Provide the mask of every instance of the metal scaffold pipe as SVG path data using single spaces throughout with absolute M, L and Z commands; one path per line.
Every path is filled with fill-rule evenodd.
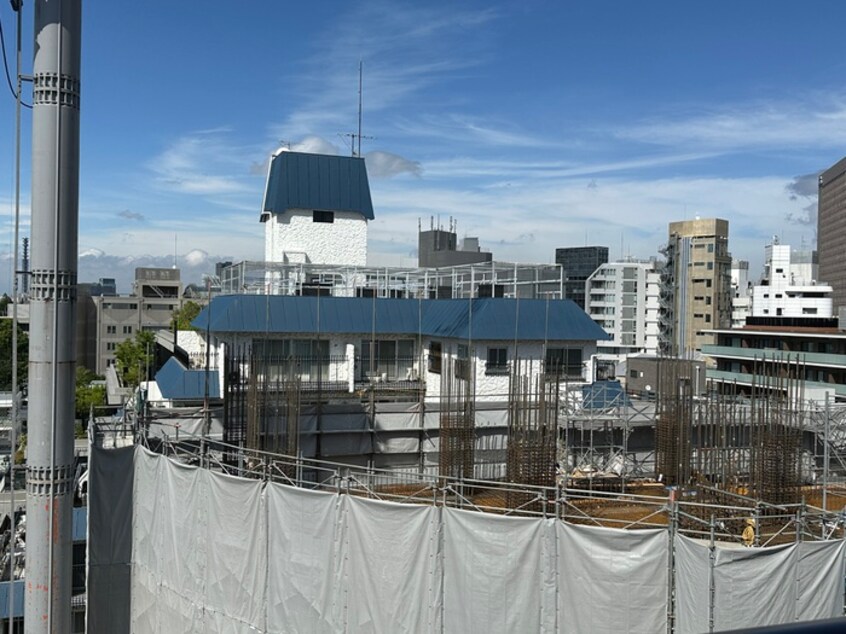
M 27 551 L 25 613 L 25 631 L 29 634 L 70 632 L 71 626 L 72 519 L 75 357 L 75 316 L 77 271 L 79 151 L 81 0 L 34 0 L 34 32 L 31 223 L 32 243 L 29 368 L 29 402 L 27 468 Z

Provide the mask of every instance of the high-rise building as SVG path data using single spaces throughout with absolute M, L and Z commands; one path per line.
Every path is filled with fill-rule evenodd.
M 562 266 L 563 272 L 564 297 L 573 301 L 583 309 L 585 308 L 585 282 L 600 266 L 608 262 L 609 248 L 604 246 L 586 246 L 582 247 L 572 247 L 556 248 L 555 253 L 555 262 Z
M 832 287 L 816 280 L 816 275 L 813 252 L 799 251 L 793 252 L 789 245 L 781 245 L 775 237 L 772 243 L 766 246 L 764 274 L 760 284 L 753 287 L 752 315 L 756 326 L 775 318 L 832 319 Z
M 819 259 L 819 277 L 833 287 L 833 304 L 836 315 L 838 309 L 846 306 L 846 158 L 843 158 L 821 174 L 819 178 L 818 195 L 817 244 Z
M 698 219 L 670 223 L 668 243 L 663 250 L 666 260 L 662 278 L 661 311 L 660 323 L 661 331 L 661 353 L 691 358 L 704 344 L 713 344 L 714 334 L 702 332 L 731 324 L 731 257 L 728 250 L 729 222 L 725 219 Z
M 585 312 L 611 336 L 611 340 L 598 342 L 599 362 L 619 363 L 628 355 L 637 353 L 658 354 L 658 324 L 660 275 L 654 261 L 629 261 L 602 264 L 588 279 L 585 284 L 586 302 Z
M 493 258 L 492 253 L 481 250 L 478 237 L 466 237 L 460 241 L 451 219 L 449 230 L 432 225 L 428 231 L 420 230 L 418 236 L 418 267 L 423 268 L 436 268 L 486 262 L 491 262 Z

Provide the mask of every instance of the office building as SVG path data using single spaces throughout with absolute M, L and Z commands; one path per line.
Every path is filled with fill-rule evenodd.
M 585 308 L 585 282 L 600 266 L 608 262 L 609 251 L 607 246 L 585 246 L 583 247 L 564 247 L 555 249 L 555 263 L 561 265 L 564 282 L 564 297 L 573 301 L 583 309 Z
M 819 259 L 819 277 L 833 287 L 832 299 L 835 312 L 842 307 L 846 307 L 846 158 L 843 158 L 821 174 L 819 178 L 818 195 L 817 244 Z

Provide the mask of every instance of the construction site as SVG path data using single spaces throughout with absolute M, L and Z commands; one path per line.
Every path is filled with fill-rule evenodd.
M 89 581 L 89 619 L 106 627 L 123 618 L 140 632 L 201 622 L 214 628 L 247 623 L 264 631 L 358 630 L 364 621 L 425 631 L 462 631 L 482 623 L 492 631 L 595 631 L 610 622 L 620 631 L 700 632 L 842 615 L 844 594 L 844 412 L 840 404 L 805 402 L 799 376 L 766 377 L 742 394 L 693 394 L 691 362 L 662 358 L 655 400 L 632 399 L 616 382 L 589 384 L 566 381 L 556 367 L 514 361 L 509 368 L 508 393 L 499 401 L 478 398 L 471 365 L 445 357 L 438 400 L 429 404 L 419 389 L 379 383 L 353 400 L 327 377 L 315 386 L 279 374 L 270 385 L 247 379 L 238 409 L 227 405 L 227 425 L 241 411 L 244 438 L 236 443 L 189 435 L 148 437 L 134 420 L 92 427 L 92 514 L 133 480 L 125 514 L 92 524 L 91 533 L 110 546 Z M 182 558 L 180 543 L 199 543 L 190 556 L 210 577 L 202 588 L 161 559 Z M 133 585 L 111 584 L 110 567 L 131 566 Z M 336 424 L 354 409 L 367 426 L 340 430 Z M 103 607 L 122 592 L 130 599 L 124 614 Z M 339 459 L 306 455 L 334 443 Z M 471 591 L 487 598 L 479 603 L 462 601 Z M 216 584 L 232 584 L 233 596 L 214 590 Z M 168 601 L 186 607 L 181 612 L 167 609 Z M 354 461 L 348 453 L 354 445 L 362 452 Z M 276 565 L 297 560 L 295 568 Z
M 813 509 L 839 512 L 846 503 L 846 410 L 842 404 L 810 402 L 804 398 L 800 367 L 793 376 L 769 376 L 762 361 L 757 384 L 732 393 L 693 393 L 693 363 L 672 358 L 660 359 L 654 399 L 631 397 L 617 381 L 587 383 L 571 380 L 558 363 L 514 360 L 502 371 L 507 374 L 507 393 L 478 395 L 475 364 L 446 354 L 440 361 L 438 395 L 427 397 L 425 381 L 413 370 L 424 360 L 395 356 L 389 381 L 374 372 L 353 370 L 322 356 L 280 358 L 255 354 L 248 358 L 229 356 L 225 370 L 220 461 L 230 468 L 248 469 L 274 455 L 275 466 L 298 464 L 298 477 L 316 484 L 320 481 L 318 464 L 331 461 L 351 473 L 379 473 L 392 482 L 379 495 L 417 496 L 421 481 L 437 488 L 440 481 L 500 483 L 470 487 L 463 493 L 469 502 L 499 512 L 520 512 L 560 503 L 555 491 L 574 491 L 567 504 L 582 520 L 605 525 L 666 525 L 668 499 L 691 501 L 703 506 L 692 521 L 705 530 L 712 514 L 707 505 L 732 507 L 737 521 L 727 524 L 722 538 L 738 542 L 745 518 L 760 518 L 758 532 L 781 529 L 766 516 L 790 517 Z M 167 420 L 158 420 L 165 441 L 181 441 Z M 139 427 L 147 430 L 160 413 L 148 407 Z M 547 491 L 540 498 L 531 487 Z M 369 362 L 356 358 L 355 366 Z

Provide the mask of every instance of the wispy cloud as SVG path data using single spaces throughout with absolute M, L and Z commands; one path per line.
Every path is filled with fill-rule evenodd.
M 365 156 L 368 174 L 372 178 L 389 178 L 406 173 L 416 176 L 420 176 L 422 172 L 422 168 L 419 162 L 409 160 L 396 154 L 378 151 L 368 152 Z
M 139 212 L 134 212 L 127 209 L 118 212 L 117 216 L 127 220 L 143 222 L 145 218 L 144 214 Z
M 247 192 L 252 188 L 244 180 L 250 176 L 250 165 L 259 153 L 259 148 L 240 146 L 231 142 L 228 129 L 223 127 L 189 133 L 177 138 L 147 164 L 154 175 L 154 181 L 160 188 L 180 193 L 210 196 Z
M 700 109 L 686 113 L 664 111 L 655 118 L 616 131 L 617 138 L 653 144 L 729 150 L 793 147 L 797 148 L 841 147 L 846 131 L 846 95 L 813 95 L 803 100 L 777 102 L 769 101 Z
M 425 89 L 437 83 L 441 85 L 478 66 L 487 58 L 491 34 L 490 23 L 496 20 L 497 12 L 491 9 L 468 10 L 452 7 L 448 10 L 416 4 L 402 4 L 382 2 L 363 2 L 348 5 L 348 10 L 320 37 L 316 38 L 313 49 L 302 65 L 306 71 L 288 79 L 285 86 L 288 94 L 295 93 L 299 107 L 272 129 L 276 136 L 326 135 L 350 128 L 355 123 L 358 86 L 357 66 L 360 60 L 364 65 L 364 85 L 365 121 L 381 112 L 422 94 Z

